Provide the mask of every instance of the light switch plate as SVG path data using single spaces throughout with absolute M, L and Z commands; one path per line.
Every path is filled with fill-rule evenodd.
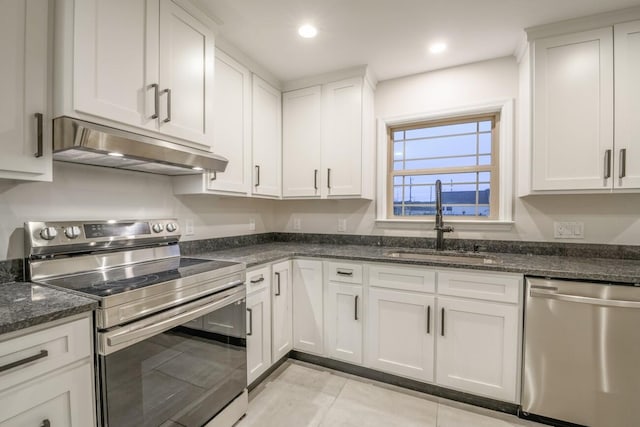
M 193 219 L 186 219 L 185 224 L 185 233 L 183 233 L 187 236 L 193 235 L 195 234 L 194 227 L 194 223 Z
M 347 228 L 347 220 L 345 219 L 338 219 L 338 223 L 337 230 L 339 232 L 346 232 Z
M 301 218 L 294 218 L 293 221 L 293 230 L 294 230 L 298 231 L 301 230 Z
M 255 219 L 251 218 L 249 221 L 249 229 L 250 231 L 254 231 L 256 230 L 256 226 Z
M 554 222 L 554 238 L 565 239 L 584 239 L 584 222 Z

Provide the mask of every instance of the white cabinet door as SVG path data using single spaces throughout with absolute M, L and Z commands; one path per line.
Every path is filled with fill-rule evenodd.
M 640 113 L 640 82 L 638 78 L 640 71 L 640 21 L 633 21 L 623 24 L 619 24 L 614 27 L 615 73 L 615 146 L 616 152 L 614 158 L 615 169 L 613 174 L 614 188 L 629 189 L 640 189 L 640 128 L 637 124 Z
M 320 197 L 321 146 L 322 142 L 321 115 L 321 86 L 314 86 L 309 88 L 283 93 L 283 197 Z
M 498 303 L 459 299 L 438 296 L 438 329 L 436 382 L 440 385 L 505 401 L 515 402 L 518 371 L 518 306 Z
M 363 94 L 363 78 L 353 78 L 324 85 L 324 102 L 323 149 L 322 153 L 323 167 L 322 174 L 323 178 L 322 189 L 326 197 L 360 195 L 362 182 Z
M 292 260 L 293 278 L 293 349 L 321 355 L 324 351 L 323 344 L 323 274 L 322 261 L 306 260 Z
M 87 362 L 70 369 L 66 368 L 43 377 L 10 389 L 0 394 L 0 427 L 40 426 L 44 425 L 78 427 L 95 426 L 95 411 L 91 363 Z
M 292 341 L 292 316 L 291 261 L 286 261 L 272 265 L 272 286 L 271 290 L 272 300 L 272 361 L 275 363 L 287 354 L 293 348 Z
M 178 138 L 197 143 L 209 150 L 213 144 L 213 134 L 214 66 L 215 56 L 213 31 L 208 27 L 171 1 L 161 1 L 160 7 L 159 77 L 160 87 L 160 110 L 159 125 L 162 132 Z
M 47 44 L 49 35 L 48 16 L 48 2 L 36 0 L 0 0 L 0 53 L 2 57 L 0 64 L 0 125 L 0 178 L 50 181 L 52 166 L 50 136 L 50 113 L 48 109 L 48 48 Z M 42 114 L 42 136 L 39 144 L 38 136 L 39 122 L 35 114 Z M 36 155 L 39 145 L 42 151 L 41 155 Z
M 371 287 L 369 291 L 367 318 L 367 365 L 372 368 L 387 372 L 428 382 L 433 381 L 434 361 L 434 337 L 436 330 L 434 321 L 435 309 L 435 300 L 433 296 L 419 293 L 375 288 Z
M 155 108 L 154 95 L 158 82 L 158 68 L 159 2 L 152 0 L 84 0 L 75 2 L 74 60 L 74 107 L 76 111 L 136 126 L 156 130 L 157 120 L 153 118 Z
M 329 357 L 356 364 L 362 364 L 363 352 L 363 322 L 362 285 L 328 282 L 327 287 L 326 325 L 327 329 L 327 352 Z
M 281 195 L 281 114 L 281 93 L 254 74 L 253 78 L 252 129 L 253 168 L 253 195 L 279 198 Z
M 532 190 L 587 190 L 608 189 L 612 187 L 611 165 L 613 158 L 613 38 L 611 27 L 536 40 L 534 46 Z
M 271 310 L 270 289 L 264 288 L 259 291 L 253 293 L 247 296 L 247 372 L 248 384 L 250 384 L 266 371 L 271 365 Z
M 215 153 L 224 157 L 229 160 L 226 170 L 221 173 L 210 173 L 208 177 L 208 190 L 245 195 L 250 194 L 250 169 L 251 155 L 250 151 L 251 137 L 251 78 L 249 70 L 237 62 L 220 50 L 216 50 L 214 100 L 214 129 L 213 148 Z

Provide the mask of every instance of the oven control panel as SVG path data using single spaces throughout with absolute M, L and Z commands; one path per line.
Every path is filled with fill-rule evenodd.
M 174 219 L 159 219 L 155 220 L 119 220 L 97 221 L 68 221 L 46 222 L 28 222 L 24 224 L 25 236 L 25 250 L 27 256 L 50 253 L 59 253 L 62 247 L 67 248 L 72 252 L 110 247 L 143 245 L 152 241 L 178 242 L 181 234 L 178 221 Z

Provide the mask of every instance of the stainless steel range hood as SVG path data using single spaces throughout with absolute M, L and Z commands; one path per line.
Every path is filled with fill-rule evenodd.
M 176 148 L 176 145 L 165 141 L 109 127 L 67 117 L 60 117 L 53 120 L 53 160 L 153 173 L 171 176 L 201 174 L 206 171 L 224 172 L 229 161 L 223 157 L 202 151 L 185 147 Z

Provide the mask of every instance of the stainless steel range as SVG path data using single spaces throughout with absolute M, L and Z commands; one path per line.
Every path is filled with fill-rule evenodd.
M 216 425 L 231 424 L 246 412 L 247 399 L 245 315 L 246 311 L 245 266 L 240 263 L 181 257 L 178 244 L 180 233 L 177 220 L 144 221 L 25 222 L 25 244 L 28 278 L 32 281 L 82 294 L 98 300 L 99 306 L 95 314 L 96 336 L 96 363 L 98 419 L 102 426 L 201 426 L 210 422 Z

